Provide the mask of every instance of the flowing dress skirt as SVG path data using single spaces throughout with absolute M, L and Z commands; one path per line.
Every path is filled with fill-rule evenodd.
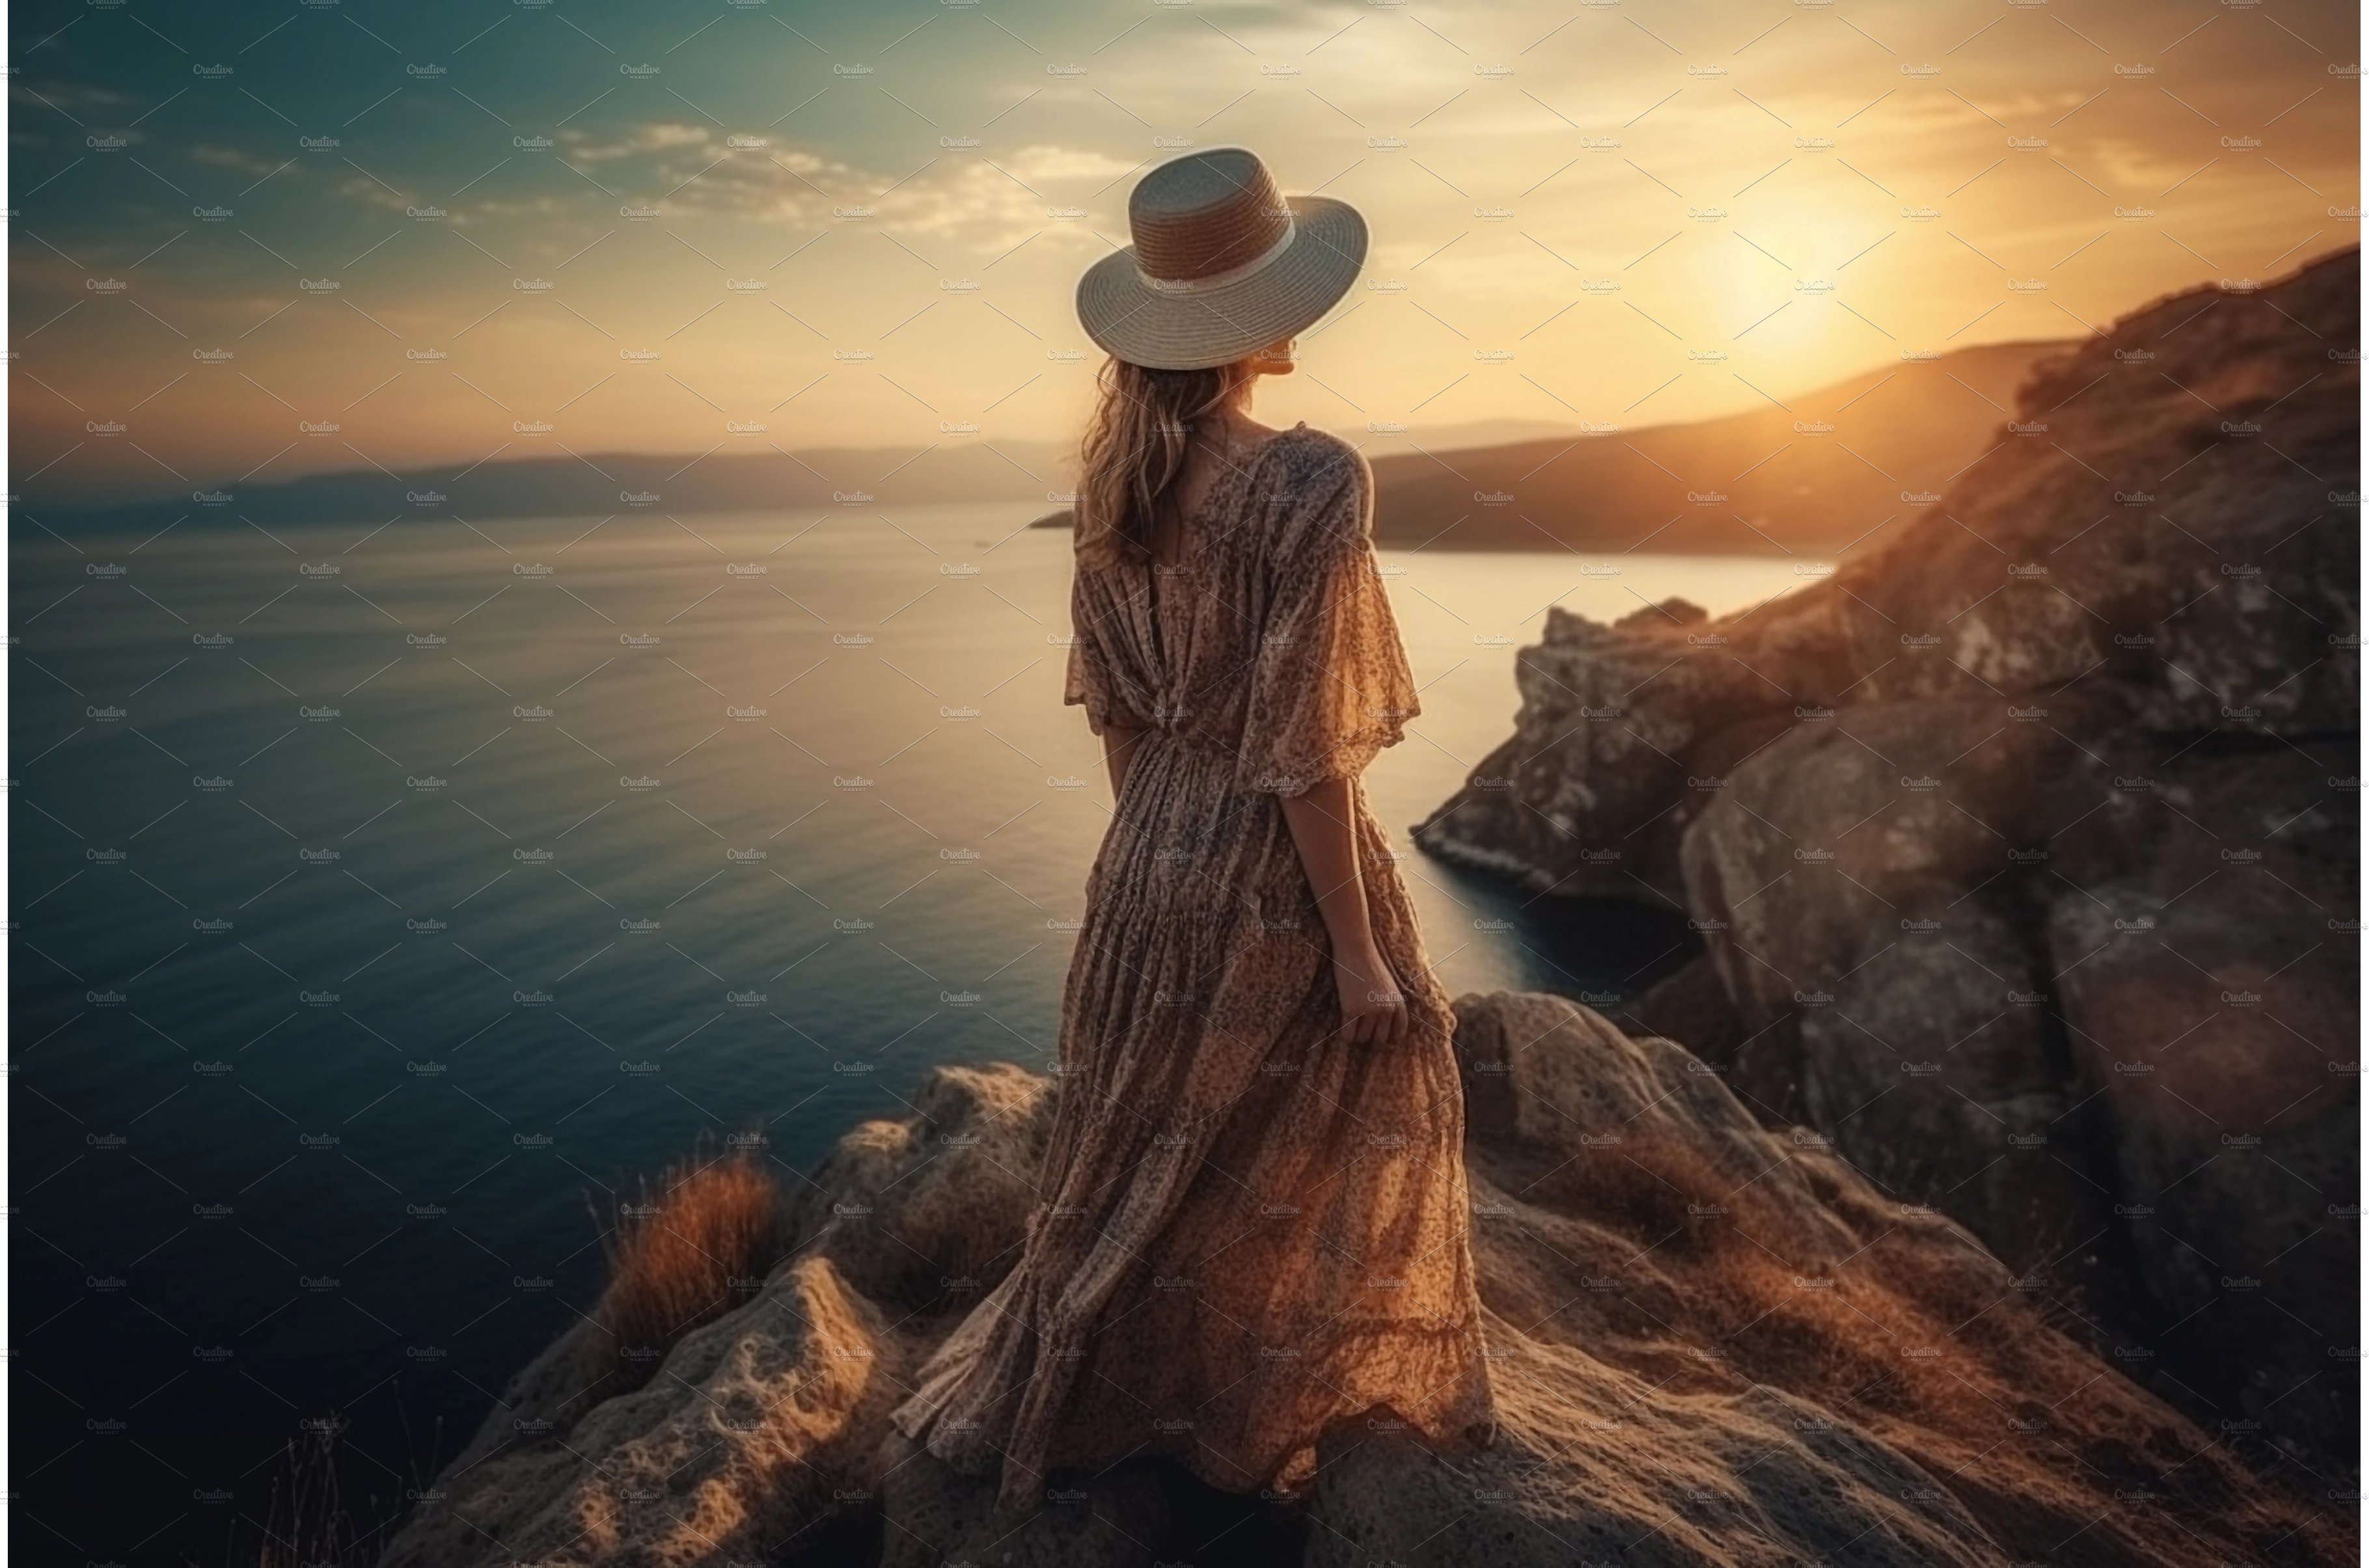
M 958 1470 L 1001 1468 L 1001 1501 L 1033 1502 L 1053 1471 L 1166 1454 L 1223 1490 L 1299 1492 L 1313 1472 L 1319 1437 L 1345 1422 L 1402 1424 L 1436 1444 L 1494 1426 L 1470 1242 L 1461 1094 L 1448 1002 L 1433 975 L 1390 841 L 1371 814 L 1359 775 L 1419 707 L 1370 541 L 1371 471 L 1345 442 L 1302 426 L 1242 452 L 1196 522 L 1189 560 L 1177 566 L 1079 566 L 1067 695 L 1093 722 L 1142 732 L 1087 888 L 1087 910 L 1064 992 L 1055 1123 L 1020 1258 L 934 1354 L 892 1420 Z M 1409 1036 L 1387 1046 L 1345 1043 L 1329 941 L 1279 800 L 1343 778 L 1373 934 L 1409 1006 Z

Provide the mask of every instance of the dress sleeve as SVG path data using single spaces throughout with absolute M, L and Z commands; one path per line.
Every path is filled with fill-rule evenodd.
M 1071 610 L 1073 632 L 1068 653 L 1064 704 L 1084 706 L 1091 733 L 1100 736 L 1111 723 L 1141 728 L 1121 694 L 1106 651 L 1097 633 L 1096 612 L 1081 568 L 1073 582 Z
M 1420 711 L 1414 683 L 1370 541 L 1372 479 L 1364 459 L 1344 444 L 1335 449 L 1309 483 L 1291 486 L 1270 534 L 1276 547 L 1267 568 L 1269 596 L 1250 688 L 1236 774 L 1237 788 L 1292 796 L 1332 779 L 1356 778 L 1381 749 L 1402 740 L 1405 722 Z

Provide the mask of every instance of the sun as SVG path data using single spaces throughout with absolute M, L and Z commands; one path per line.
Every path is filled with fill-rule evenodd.
M 1738 209 L 1716 224 L 1698 249 L 1697 279 L 1705 306 L 1707 347 L 1724 352 L 1735 372 L 1758 384 L 1769 379 L 1797 386 L 1850 371 L 1895 354 L 1902 342 L 1883 317 L 1883 250 L 1894 239 L 1862 213 L 1772 201 Z

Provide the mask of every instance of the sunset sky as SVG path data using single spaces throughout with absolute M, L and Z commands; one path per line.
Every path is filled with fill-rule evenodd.
M 2265 279 L 2358 237 L 2358 20 L 2351 4 L 2293 1 L 1553 0 L 1552 4 L 932 3 L 250 4 L 172 7 L 57 2 L 12 8 L 12 488 L 36 496 L 160 494 L 314 471 L 608 450 L 1062 438 L 1082 415 L 1095 361 L 1069 305 L 1076 275 L 1126 237 L 1125 196 L 1142 168 L 1187 146 L 1252 145 L 1292 191 L 1321 189 L 1365 210 L 1376 240 L 1362 285 L 1305 345 L 1305 375 L 1261 397 L 1258 415 L 1357 432 L 1503 418 L 1632 426 L 1726 414 L 1919 351 L 2081 333 L 2162 292 L 2207 281 Z

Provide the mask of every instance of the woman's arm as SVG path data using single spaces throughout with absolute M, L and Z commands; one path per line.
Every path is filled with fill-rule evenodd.
M 1105 722 L 1103 737 L 1106 767 L 1111 781 L 1115 806 L 1122 792 L 1125 779 L 1135 745 L 1144 732 L 1139 729 Z
M 1282 810 L 1331 940 L 1335 983 L 1341 1004 L 1344 1039 L 1352 1043 L 1390 1043 L 1403 1039 L 1409 1030 L 1408 1012 L 1395 979 L 1374 937 L 1352 827 L 1352 780 L 1336 778 L 1313 786 L 1299 795 L 1280 797 Z

